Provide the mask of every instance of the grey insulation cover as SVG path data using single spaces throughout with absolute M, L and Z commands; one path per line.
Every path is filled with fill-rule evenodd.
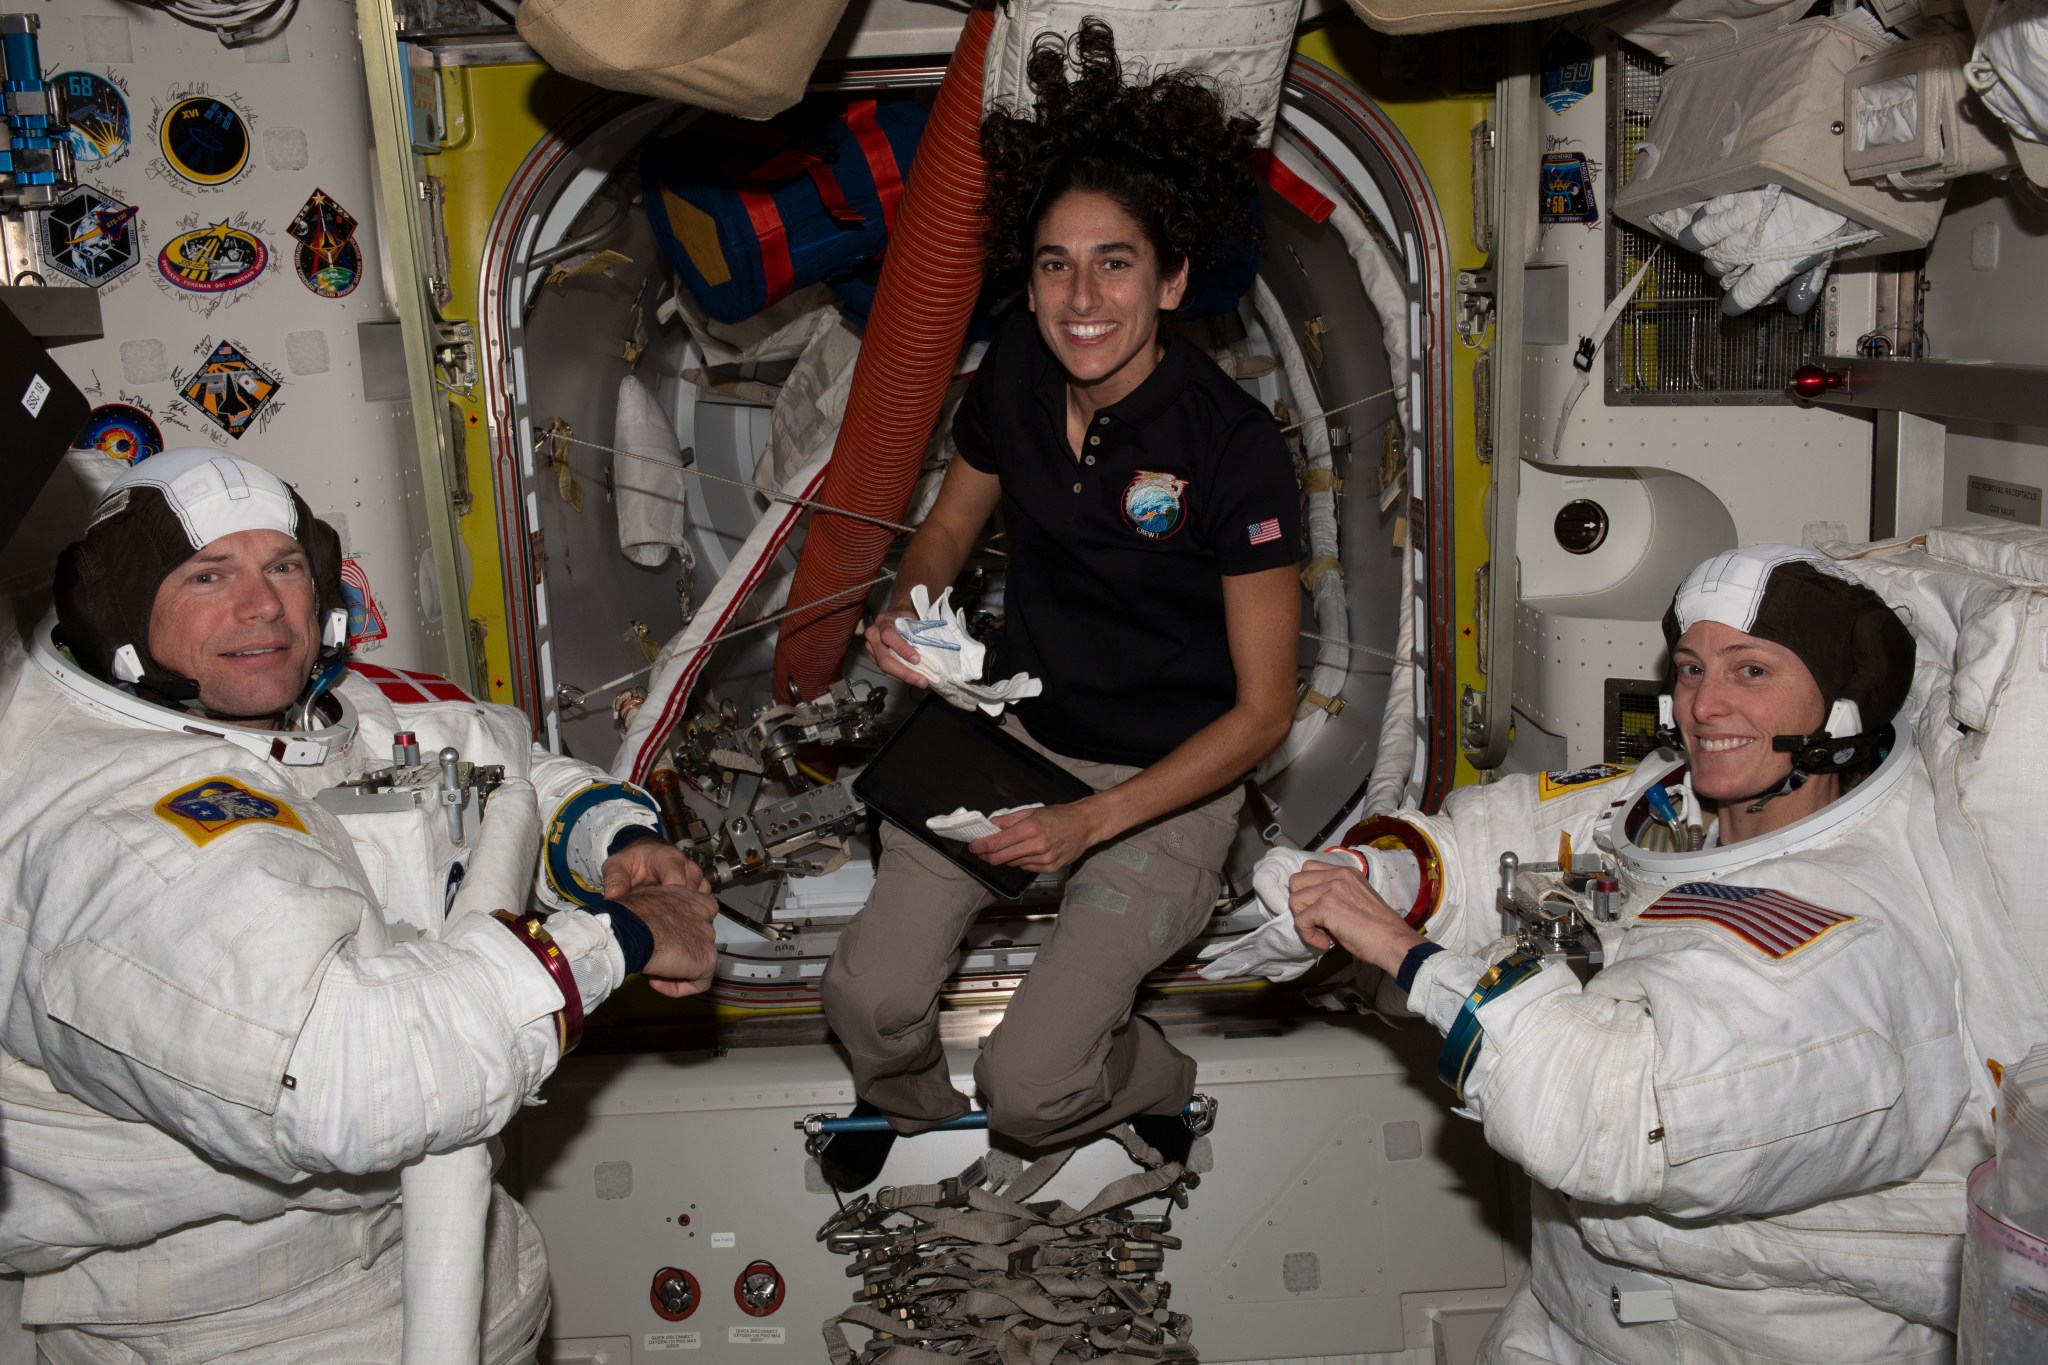
M 1845 256 L 1884 254 L 1923 246 L 1932 239 L 1945 199 L 1941 192 L 1909 198 L 1878 185 L 1851 183 L 1843 166 L 1842 109 L 1844 78 L 1852 66 L 1885 46 L 1865 31 L 1824 17 L 1798 22 L 1765 36 L 1671 68 L 1664 75 L 1661 99 L 1628 182 L 1615 196 L 1614 214 L 1651 232 L 1650 214 L 1774 183 L 1881 233 L 1876 240 L 1841 253 Z

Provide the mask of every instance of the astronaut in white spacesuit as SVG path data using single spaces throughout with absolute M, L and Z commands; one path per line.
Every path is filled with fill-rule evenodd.
M 521 713 L 475 702 L 428 675 L 347 668 L 339 541 L 288 486 L 257 466 L 210 449 L 161 453 L 121 474 L 57 569 L 55 616 L 0 650 L 0 884 L 8 888 L 0 921 L 0 1263 L 24 1276 L 21 1313 L 46 1361 L 398 1361 L 402 1294 L 401 1167 L 476 1144 L 500 1130 L 574 1044 L 584 1014 L 636 970 L 671 995 L 700 990 L 712 972 L 711 899 L 701 873 L 662 838 L 652 802 L 589 765 L 538 750 Z M 531 1360 L 548 1305 L 543 1249 L 522 1209 L 479 1177 L 483 1361 Z M 494 830 L 525 829 L 536 852 L 540 866 L 489 866 Z M 492 887 L 480 912 L 448 917 L 461 885 Z M 525 915 L 534 894 L 555 913 Z
M 1657 754 L 1636 769 L 1518 778 L 1454 793 L 1438 816 L 1403 810 L 1348 867 L 1312 861 L 1288 879 L 1294 930 L 1311 951 L 1337 943 L 1395 978 L 1410 1008 L 1448 1035 L 1439 1071 L 1494 1146 L 1534 1178 L 1531 1277 L 1498 1321 L 1481 1357 L 1494 1362 L 1928 1362 L 1952 1358 L 1964 1177 L 1987 1152 L 1985 1116 L 1965 1104 L 1969 1084 L 1953 961 L 1936 917 L 1976 913 L 1954 903 L 1933 829 L 1932 786 L 1910 735 L 1890 729 L 1913 676 L 1913 637 L 1881 598 L 1820 556 L 1780 545 L 1718 555 L 1685 579 L 1664 622 L 1675 668 L 1670 704 L 1683 755 Z M 1503 851 L 1528 864 L 1557 859 L 1561 834 L 1600 857 L 1613 881 L 1611 922 L 1594 922 L 1605 964 L 1583 984 L 1566 962 L 1504 939 L 1494 896 Z

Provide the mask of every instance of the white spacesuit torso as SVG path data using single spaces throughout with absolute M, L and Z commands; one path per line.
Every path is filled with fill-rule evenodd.
M 1448 1031 L 1487 962 L 1507 952 L 1492 894 L 1504 850 L 1530 863 L 1554 856 L 1561 834 L 1611 855 L 1622 888 L 1621 914 L 1599 930 L 1606 963 L 1584 986 L 1561 961 L 1478 1008 L 1486 1039 L 1464 1091 L 1491 1144 L 1535 1178 L 1532 1283 L 1499 1325 L 1494 1360 L 1739 1361 L 1938 1361 L 1951 1355 L 1965 1178 L 1988 1151 L 1988 1115 L 1970 1097 L 1972 1065 L 1957 1012 L 1957 968 L 1935 914 L 1948 882 L 1933 830 L 1933 792 L 1911 737 L 1903 737 L 1880 768 L 1838 801 L 1768 837 L 1687 853 L 1648 853 L 1630 837 L 1644 819 L 1644 790 L 1677 775 L 1677 762 L 1653 757 L 1633 774 L 1549 795 L 1542 780 L 1524 776 L 1454 794 L 1440 815 L 1401 812 L 1440 853 L 1444 890 L 1425 931 L 1448 950 L 1421 965 L 1408 1003 Z
M 481 802 L 471 799 L 460 846 L 446 806 L 342 815 L 320 793 L 391 762 L 393 735 L 409 730 L 429 763 L 442 747 L 531 781 L 549 837 L 535 894 L 558 908 L 592 897 L 608 843 L 625 826 L 656 824 L 647 799 L 584 764 L 535 750 L 519 713 L 466 700 L 430 700 L 422 676 L 395 675 L 388 689 L 420 700 L 396 705 L 377 684 L 352 673 L 336 689 L 353 711 L 354 735 L 327 734 L 331 755 L 309 767 L 251 752 L 251 730 L 221 737 L 194 718 L 136 703 L 75 670 L 48 642 L 46 622 L 32 651 L 11 637 L 0 645 L 0 766 L 12 796 L 0 814 L 0 883 L 10 887 L 0 938 L 1 1263 L 26 1274 L 26 1323 L 136 1323 L 217 1313 L 274 1298 L 354 1260 L 367 1264 L 397 1236 L 398 1165 L 494 1134 L 555 1066 L 560 987 L 515 935 L 486 916 L 471 916 L 436 938 L 454 865 L 472 843 Z M 565 908 L 549 921 L 589 1006 L 617 986 L 624 964 L 603 921 Z

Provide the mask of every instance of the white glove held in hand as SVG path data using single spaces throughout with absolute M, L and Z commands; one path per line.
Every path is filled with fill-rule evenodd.
M 1203 948 L 1199 956 L 1207 962 L 1199 974 L 1210 980 L 1253 975 L 1277 982 L 1289 981 L 1305 973 L 1325 951 L 1308 947 L 1298 936 L 1290 906 L 1289 881 L 1310 862 L 1322 862 L 1369 872 L 1371 867 L 1360 853 L 1342 849 L 1314 852 L 1275 848 L 1262 857 L 1254 870 L 1253 885 L 1262 911 L 1269 917 L 1267 923 L 1235 940 Z
M 1006 703 L 1041 694 L 1043 683 L 1021 672 L 1000 683 L 978 683 L 987 648 L 967 632 L 961 614 L 950 606 L 950 587 L 943 591 L 936 603 L 931 602 L 924 584 L 913 586 L 911 597 L 915 617 L 897 617 L 896 626 L 899 635 L 919 652 L 914 667 L 944 699 L 963 710 L 979 707 L 989 715 L 999 715 Z

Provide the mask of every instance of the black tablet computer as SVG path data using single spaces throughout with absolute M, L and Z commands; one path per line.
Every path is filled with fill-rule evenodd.
M 1003 730 L 998 722 L 978 710 L 963 710 L 934 695 L 927 695 L 851 785 L 854 796 L 941 854 L 999 896 L 1017 900 L 1038 874 L 1014 867 L 992 865 L 968 852 L 966 842 L 936 835 L 926 825 L 926 820 L 962 807 L 986 813 L 1029 804 L 1064 804 L 1092 795 L 1093 788 Z

